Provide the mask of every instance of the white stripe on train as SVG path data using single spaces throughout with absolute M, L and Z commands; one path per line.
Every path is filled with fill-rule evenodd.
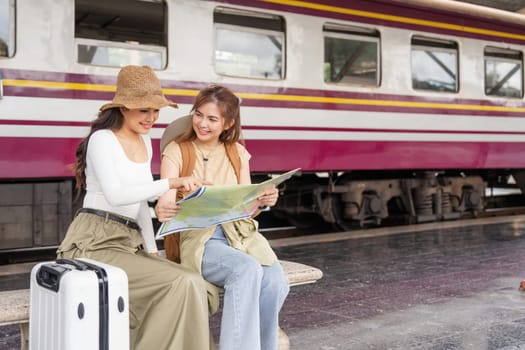
M 299 140 L 346 141 L 406 141 L 441 142 L 512 142 L 514 143 L 525 142 L 525 134 L 500 134 L 496 133 L 492 134 L 481 133 L 452 133 L 442 132 L 436 133 L 414 132 L 392 132 L 386 131 L 382 132 L 364 131 L 360 132 L 352 131 L 348 132 L 344 131 L 290 130 L 281 130 L 277 129 L 267 130 L 249 130 L 243 130 L 244 138 L 248 140 Z M 88 133 L 89 129 L 87 126 L 59 126 L 37 125 L 2 125 L 0 128 L 0 137 L 8 137 L 21 138 L 20 142 L 25 138 L 82 138 Z M 154 128 L 150 134 L 152 138 L 161 138 L 163 128 Z
M 475 116 L 448 114 L 405 113 L 358 111 L 344 111 L 330 110 L 260 107 L 243 106 L 241 114 L 243 127 L 298 128 L 306 130 L 285 131 L 289 133 L 296 132 L 307 132 L 307 129 L 367 129 L 372 133 L 374 129 L 382 131 L 397 130 L 405 131 L 414 130 L 422 133 L 426 131 L 471 132 L 496 132 L 525 133 L 525 118 L 520 116 L 513 117 L 505 116 Z M 3 120 L 46 122 L 50 121 L 67 122 L 88 122 L 95 118 L 98 108 L 106 101 L 90 100 L 75 100 L 44 98 L 11 97 L 2 101 Z M 178 109 L 166 108 L 161 111 L 158 123 L 167 124 L 178 117 L 189 114 L 190 104 L 180 104 Z M 314 133 L 332 133 L 328 131 L 315 130 Z M 40 136 L 55 135 L 51 130 L 50 134 L 45 133 Z M 20 136 L 39 136 L 28 133 Z M 34 114 L 29 116 L 27 110 Z M 335 131 L 340 133 L 345 131 Z

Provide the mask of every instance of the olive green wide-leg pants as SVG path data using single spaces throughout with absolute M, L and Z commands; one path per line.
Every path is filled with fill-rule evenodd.
M 154 257 L 136 248 L 143 242 L 139 232 L 119 223 L 81 212 L 74 220 L 57 252 L 58 257 L 69 258 L 88 258 L 121 268 L 127 273 L 129 282 L 130 336 L 131 348 L 135 350 L 164 350 L 204 350 L 214 346 L 210 344 L 208 316 L 207 285 L 200 275 L 165 259 Z

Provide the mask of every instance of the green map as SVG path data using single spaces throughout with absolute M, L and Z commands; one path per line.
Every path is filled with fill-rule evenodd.
M 262 195 L 267 188 L 276 186 L 288 179 L 295 173 L 301 169 L 298 168 L 258 184 L 242 185 L 210 186 L 203 186 L 178 202 L 180 209 L 179 213 L 171 220 L 162 224 L 155 237 L 158 239 L 171 233 L 180 231 L 205 228 L 227 222 L 249 217 L 257 210 L 258 206 L 257 198 Z

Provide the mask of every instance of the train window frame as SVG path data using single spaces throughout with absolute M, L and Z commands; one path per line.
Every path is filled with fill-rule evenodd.
M 373 87 L 377 87 L 381 86 L 381 78 L 382 74 L 381 65 L 381 35 L 380 31 L 374 28 L 369 28 L 347 25 L 343 25 L 332 23 L 325 23 L 323 26 L 323 79 L 324 83 L 332 85 L 347 85 Z M 343 74 L 337 82 L 332 75 L 331 68 L 331 64 L 327 59 L 327 38 L 334 39 L 340 39 L 350 41 L 370 43 L 375 43 L 376 54 L 375 67 L 375 74 L 373 79 L 369 78 L 358 78 L 356 79 L 356 75 L 351 75 Z M 343 81 L 346 77 L 350 77 L 348 81 Z M 358 82 L 357 79 L 362 79 Z M 341 72 L 336 75 L 339 76 Z
M 428 91 L 442 93 L 451 93 L 455 94 L 459 93 L 460 85 L 459 76 L 460 78 L 459 63 L 460 55 L 458 42 L 452 40 L 432 38 L 421 36 L 413 36 L 411 40 L 410 55 L 411 60 L 410 61 L 411 82 L 412 89 L 420 91 Z M 455 69 L 454 74 L 454 87 L 452 90 L 442 89 L 438 87 L 433 89 L 431 84 L 428 85 L 428 88 L 419 86 L 415 86 L 415 60 L 414 53 L 415 51 L 432 51 L 432 53 L 437 53 L 444 54 L 453 53 L 454 55 Z M 450 72 L 446 72 L 449 67 L 443 67 L 444 63 L 436 62 L 446 73 L 450 75 Z M 431 56 L 427 53 L 435 62 L 436 58 Z
M 131 64 L 138 65 L 147 65 L 156 70 L 162 70 L 166 68 L 168 63 L 168 6 L 166 0 L 155 0 L 151 1 L 135 0 L 133 3 L 127 0 L 112 0 L 111 4 L 105 0 L 75 0 L 75 32 L 76 62 L 83 65 L 111 67 L 120 67 Z M 143 26 L 137 27 L 139 23 Z
M 506 98 L 515 98 L 520 99 L 524 97 L 524 81 L 523 76 L 524 68 L 523 64 L 524 56 L 522 51 L 490 46 L 485 46 L 484 51 L 484 92 L 486 96 Z M 503 78 L 509 78 L 504 81 L 498 81 L 492 86 L 488 86 L 489 77 L 488 66 L 489 62 L 496 64 L 517 64 L 519 68 L 519 74 L 512 75 L 519 78 L 519 95 L 515 96 L 511 94 L 507 94 L 500 90 L 504 85 L 502 85 L 512 77 L 507 75 L 511 72 L 507 72 Z M 499 86 L 498 91 L 504 93 L 498 93 L 494 90 Z
M 213 17 L 214 35 L 213 62 L 214 71 L 217 75 L 222 76 L 275 81 L 285 80 L 286 76 L 286 22 L 283 16 L 268 13 L 244 10 L 220 6 L 214 9 Z M 227 56 L 233 54 L 242 55 L 241 49 L 237 52 L 222 50 L 218 47 L 220 42 L 224 39 L 219 37 L 226 33 L 238 35 L 239 34 L 247 36 L 257 36 L 278 38 L 281 42 L 275 43 L 271 38 L 270 40 L 273 45 L 281 45 L 277 48 L 280 53 L 280 65 L 274 67 L 274 71 L 275 75 L 260 73 L 252 73 L 254 68 L 258 67 L 260 62 L 252 60 L 262 57 L 251 53 L 245 54 L 244 69 L 247 73 L 239 73 L 240 69 L 239 60 L 234 61 L 235 65 L 235 69 L 229 69 L 228 64 Z M 274 62 L 269 62 L 275 65 L 279 63 L 276 57 Z M 221 56 L 226 56 L 226 59 L 220 59 Z
M 6 7 L 0 9 L 0 18 L 3 18 L 4 15 L 7 20 L 0 21 L 0 26 L 3 26 L 0 29 L 0 59 L 12 58 L 15 54 L 16 50 L 16 0 L 9 0 L 5 3 Z M 4 22 L 5 26 L 1 24 Z

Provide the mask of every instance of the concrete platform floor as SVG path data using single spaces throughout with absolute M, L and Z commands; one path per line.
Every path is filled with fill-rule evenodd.
M 300 237 L 272 242 L 280 258 L 316 266 L 323 270 L 325 277 L 316 284 L 293 287 L 281 313 L 281 326 L 289 336 L 292 350 L 315 350 L 408 349 L 437 350 L 470 349 L 474 350 L 495 349 L 508 350 L 525 349 L 525 293 L 518 290 L 519 282 L 525 278 L 525 216 L 434 224 Z M 0 350 L 17 349 L 17 327 L 0 327 Z M 0 290 L 28 283 L 28 276 L 23 274 L 3 276 L 0 272 Z M 216 332 L 219 319 L 213 317 L 212 324 Z
M 368 233 L 368 238 L 349 239 L 325 243 L 282 247 L 277 249 L 279 257 L 320 267 L 324 273 L 324 278 L 314 285 L 293 287 L 281 313 L 281 326 L 289 336 L 293 349 L 303 350 L 362 349 L 448 349 L 470 349 L 474 350 L 493 349 L 525 349 L 525 293 L 518 290 L 519 282 L 525 278 L 525 218 L 512 217 L 502 222 L 484 219 L 484 225 L 471 225 L 473 222 L 420 226 L 429 230 L 386 236 L 381 229 Z

